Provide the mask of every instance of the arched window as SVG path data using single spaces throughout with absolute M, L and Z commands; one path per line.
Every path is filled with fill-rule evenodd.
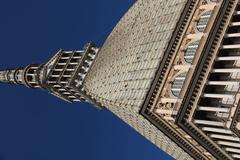
M 185 80 L 187 73 L 185 73 L 187 72 L 183 73 L 177 76 L 173 82 L 171 90 L 174 96 L 178 97 L 183 86 L 183 84 Z
M 199 41 L 194 41 L 196 42 L 191 43 L 187 48 L 185 52 L 184 58 L 187 63 L 192 63 L 194 57 L 196 52 L 199 45 Z
M 213 11 L 208 11 L 206 12 L 202 15 L 201 16 L 197 24 L 197 28 L 199 32 L 204 32 L 205 29 L 211 16 L 212 12 Z

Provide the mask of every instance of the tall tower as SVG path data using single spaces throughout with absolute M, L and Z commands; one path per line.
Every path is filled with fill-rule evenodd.
M 240 9 L 239 0 L 138 0 L 120 21 L 106 41 L 104 45 L 99 49 L 91 43 L 87 44 L 82 51 L 68 51 L 60 50 L 47 64 L 35 65 L 30 65 L 25 68 L 0 71 L 0 82 L 21 84 L 34 88 L 44 88 L 54 95 L 69 102 L 76 101 L 87 101 L 103 109 L 108 109 L 161 149 L 178 160 L 194 159 L 199 160 L 229 160 L 240 159 L 240 47 Z

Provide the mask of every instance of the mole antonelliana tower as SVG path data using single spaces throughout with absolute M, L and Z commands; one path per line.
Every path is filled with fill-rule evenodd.
M 137 0 L 133 6 L 119 22 L 102 47 L 99 48 L 92 43 L 86 44 L 82 50 L 71 51 L 59 50 L 55 56 L 46 63 L 29 65 L 24 68 L 0 71 L 0 81 L 6 83 L 21 84 L 31 88 L 44 88 L 57 97 L 70 102 L 83 101 L 91 103 L 102 109 L 108 109 L 114 113 L 157 146 L 178 160 L 194 159 L 199 160 L 231 160 L 240 159 L 240 33 L 240 0 Z

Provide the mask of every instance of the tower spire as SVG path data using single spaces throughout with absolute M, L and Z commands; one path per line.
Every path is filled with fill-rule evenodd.
M 30 88 L 43 88 L 47 90 L 52 94 L 57 97 L 69 102 L 80 101 L 86 101 L 98 105 L 92 98 L 86 94 L 85 89 L 83 85 L 85 78 L 92 63 L 99 49 L 92 43 L 87 43 L 83 50 L 71 51 L 59 50 L 47 63 L 39 65 L 40 64 L 31 64 L 24 68 L 11 69 L 7 70 L 0 70 L 0 83 L 6 83 L 24 85 Z
M 24 85 L 31 88 L 39 88 L 41 87 L 40 78 L 40 70 L 41 70 L 43 65 L 31 64 L 24 68 L 9 69 L 0 71 L 0 82 L 3 83 L 8 83 L 15 84 Z

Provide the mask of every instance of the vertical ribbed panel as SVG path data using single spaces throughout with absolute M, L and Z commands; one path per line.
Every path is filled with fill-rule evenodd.
M 169 1 L 163 0 L 138 0 L 135 4 L 121 20 L 115 28 L 99 52 L 92 67 L 87 76 L 84 84 L 87 94 L 91 95 L 98 102 L 109 109 L 145 137 L 164 151 L 179 160 L 184 159 L 191 159 L 191 157 L 159 130 L 140 114 L 139 111 L 142 105 L 158 67 L 160 64 L 164 53 L 167 47 L 187 0 L 173 0 Z

